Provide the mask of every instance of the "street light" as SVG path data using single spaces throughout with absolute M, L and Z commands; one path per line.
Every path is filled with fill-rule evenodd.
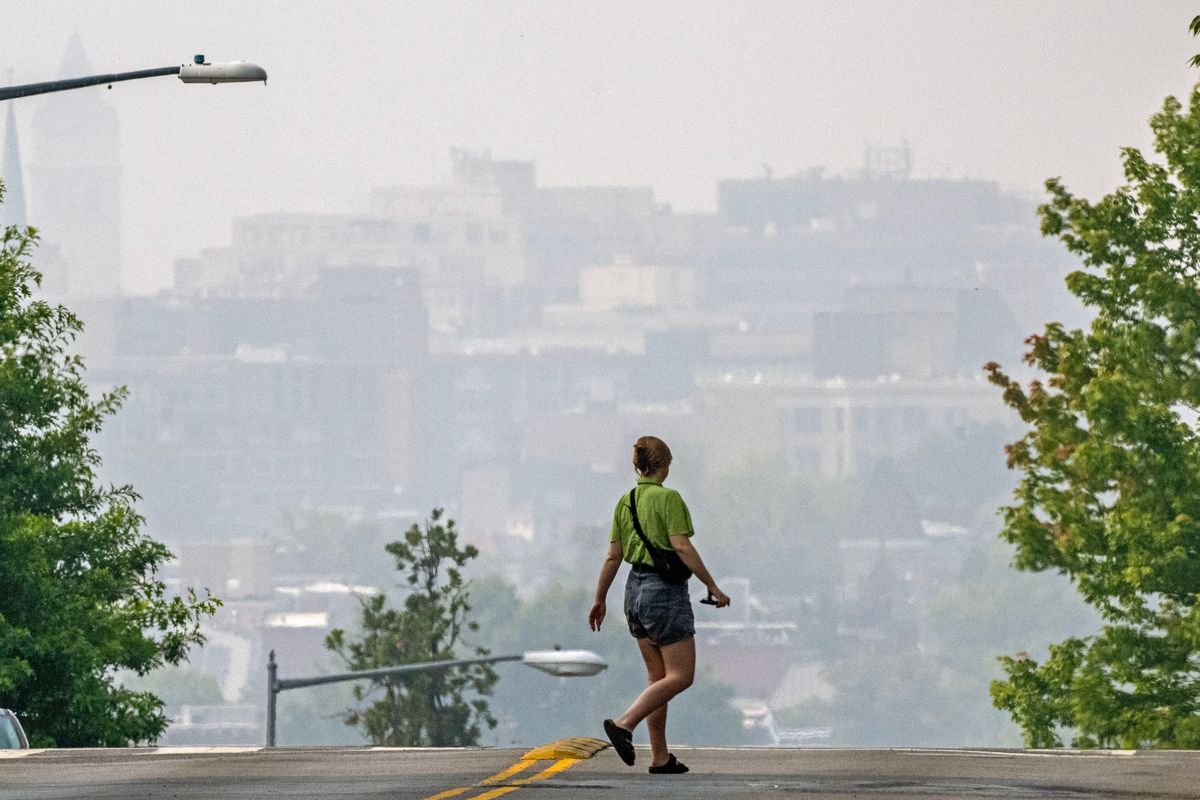
M 453 667 L 514 661 L 519 661 L 531 667 L 558 677 L 582 677 L 595 675 L 607 668 L 607 662 L 599 655 L 587 650 L 553 650 L 531 651 L 515 655 L 491 656 L 470 659 L 425 662 L 374 669 L 307 677 L 282 679 L 277 676 L 278 666 L 272 649 L 267 665 L 268 681 L 266 735 L 266 746 L 274 748 L 276 739 L 276 701 L 280 691 L 339 682 L 392 676 L 423 671 L 430 671 Z
M 0 87 L 0 101 L 41 94 L 137 79 L 176 75 L 185 83 L 207 83 L 211 84 L 259 81 L 267 82 L 267 73 L 261 66 L 242 61 L 213 63 L 206 61 L 203 54 L 197 54 L 190 64 L 76 78 L 6 87 Z
M 598 655 L 588 650 L 544 650 L 525 652 L 520 659 L 528 666 L 558 677 L 583 677 L 596 675 L 607 667 L 607 663 Z
M 265 85 L 268 77 L 265 69 L 258 65 L 243 61 L 209 63 L 205 61 L 203 55 L 197 55 L 191 64 L 182 65 L 179 70 L 179 79 L 185 83 L 208 83 L 253 82 L 261 80 Z

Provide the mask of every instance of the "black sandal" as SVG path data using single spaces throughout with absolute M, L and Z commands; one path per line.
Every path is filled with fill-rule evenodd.
M 624 729 L 615 724 L 611 719 L 605 719 L 603 723 L 605 732 L 617 754 L 626 765 L 633 766 L 635 759 L 635 752 L 632 742 L 632 732 Z
M 689 772 L 688 767 L 681 762 L 679 762 L 673 753 L 669 753 L 667 762 L 660 766 L 650 766 L 647 771 L 651 774 L 681 774 Z

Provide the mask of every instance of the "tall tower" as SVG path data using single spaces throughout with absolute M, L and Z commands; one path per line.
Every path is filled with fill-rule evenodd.
M 49 94 L 40 100 L 32 121 L 33 158 L 30 171 L 30 219 L 40 232 L 43 243 L 57 252 L 53 270 L 60 274 L 47 277 L 67 295 L 78 297 L 114 297 L 120 294 L 119 132 L 116 112 L 103 97 L 104 88 L 96 87 Z M 77 31 L 70 39 L 60 69 L 59 78 L 81 77 L 92 73 Z
M 23 180 L 14 109 L 10 102 L 7 112 L 3 156 L 0 166 L 0 179 L 4 181 L 5 191 L 3 203 L 0 207 L 0 229 L 11 225 L 23 226 L 27 224 L 25 205 Z

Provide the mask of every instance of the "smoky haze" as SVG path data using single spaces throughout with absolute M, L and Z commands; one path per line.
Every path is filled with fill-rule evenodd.
M 676 452 L 670 481 L 691 504 L 699 548 L 735 604 L 725 613 L 698 607 L 701 678 L 672 714 L 673 737 L 693 744 L 1016 745 L 1017 731 L 987 700 L 998 654 L 1038 648 L 1095 624 L 1063 580 L 1012 573 L 995 512 L 1012 488 L 1001 451 L 1021 430 L 979 369 L 989 359 L 1017 368 L 1022 339 L 1050 319 L 1083 320 L 1061 285 L 1072 258 L 1038 234 L 1035 208 L 1042 180 L 1059 174 L 1078 193 L 1097 196 L 1120 182 L 1119 147 L 1149 145 L 1148 115 L 1193 84 L 1190 3 L 229 3 L 108 3 L 103 10 L 7 2 L 0 42 L 13 84 L 182 63 L 196 53 L 263 64 L 270 85 L 186 86 L 166 77 L 13 102 L 4 169 L 18 139 L 26 220 L 42 229 L 46 291 L 82 314 L 92 383 L 129 386 L 130 399 L 99 439 L 107 477 L 137 487 L 150 531 L 179 553 L 171 580 L 209 589 L 227 602 L 189 667 L 137 682 L 161 692 L 178 721 L 168 743 L 261 742 L 265 652 L 277 649 L 286 675 L 339 668 L 321 644 L 330 628 L 356 626 L 357 597 L 380 590 L 401 597 L 382 545 L 442 506 L 483 553 L 473 568 L 478 643 L 500 653 L 557 644 L 595 648 L 614 665 L 602 678 L 568 683 L 513 669 L 500 673 L 489 743 L 536 743 L 561 735 L 593 735 L 645 678 L 620 617 L 620 580 L 603 634 L 588 634 L 584 620 L 616 500 L 631 482 L 630 445 L 639 434 L 660 434 Z M 358 742 L 337 716 L 349 693 L 330 686 L 281 699 L 281 744 Z
M 915 150 L 917 174 L 985 177 L 1021 190 L 1036 190 L 1047 176 L 1060 175 L 1084 193 L 1101 192 L 1120 178 L 1116 148 L 1149 142 L 1145 121 L 1165 94 L 1187 92 L 1192 76 L 1184 66 L 1194 49 L 1185 29 L 1192 7 L 1182 2 L 1008 2 L 602 3 L 381 3 L 212 2 L 189 6 L 115 1 L 99 13 L 85 5 L 4 2 L 0 41 L 3 63 L 21 83 L 55 78 L 72 29 L 78 30 L 97 73 L 180 63 L 195 53 L 262 63 L 271 75 L 269 87 L 183 87 L 168 79 L 122 84 L 103 94 L 120 116 L 122 181 L 139 190 L 122 192 L 123 284 L 129 292 L 149 293 L 170 283 L 170 260 L 228 240 L 231 216 L 268 210 L 335 211 L 364 208 L 368 189 L 385 184 L 424 184 L 446 177 L 449 146 L 487 147 L 504 157 L 535 159 L 545 181 L 554 185 L 631 184 L 654 186 L 659 198 L 680 210 L 713 210 L 717 179 L 758 175 L 765 163 L 782 175 L 818 165 L 837 171 L 858 167 L 863 144 L 907 138 Z M 35 100 L 20 104 L 22 132 Z

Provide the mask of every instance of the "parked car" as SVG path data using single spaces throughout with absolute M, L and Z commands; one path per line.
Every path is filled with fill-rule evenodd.
M 8 709 L 0 709 L 0 749 L 28 749 L 29 745 L 26 735 L 16 715 Z

